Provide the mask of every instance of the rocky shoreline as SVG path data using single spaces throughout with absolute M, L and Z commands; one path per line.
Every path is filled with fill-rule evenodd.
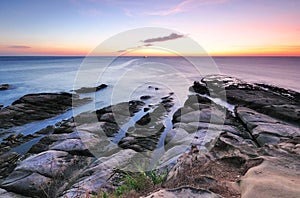
M 101 192 L 111 192 L 117 189 L 120 184 L 120 179 L 117 170 L 129 171 L 150 170 L 168 170 L 167 179 L 159 186 L 131 196 L 157 197 L 297 197 L 300 193 L 300 94 L 289 90 L 262 84 L 251 84 L 227 76 L 213 75 L 205 77 L 190 87 L 190 94 L 182 107 L 175 109 L 173 93 L 164 95 L 155 103 L 149 103 L 151 95 L 141 96 L 140 100 L 133 100 L 106 107 L 90 112 L 86 112 L 42 129 L 31 135 L 11 134 L 3 139 L 0 145 L 0 197 L 88 197 L 88 195 L 97 195 Z M 32 122 L 49 118 L 62 113 L 71 108 L 75 97 L 77 106 L 89 101 L 73 94 L 62 93 L 58 94 L 44 94 L 26 95 L 9 106 L 0 110 L 0 129 L 2 134 L 9 129 Z M 32 140 L 36 140 L 25 154 L 16 153 L 13 149 Z M 234 105 L 234 110 L 228 108 L 216 99 L 225 99 L 229 104 Z M 78 92 L 89 92 L 91 88 L 85 88 Z

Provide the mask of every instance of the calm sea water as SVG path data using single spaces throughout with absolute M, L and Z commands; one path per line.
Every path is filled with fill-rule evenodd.
M 105 57 L 91 57 L 87 58 L 81 57 L 0 57 L 0 84 L 7 83 L 11 85 L 11 89 L 0 92 L 0 104 L 7 106 L 20 97 L 26 94 L 44 92 L 59 92 L 64 91 L 69 92 L 74 89 L 85 86 L 94 86 L 98 84 L 105 83 L 109 85 L 109 88 L 97 94 L 97 100 L 100 106 L 127 100 L 133 98 L 137 98 L 142 95 L 145 89 L 150 86 L 156 86 L 167 92 L 174 92 L 178 99 L 184 100 L 187 93 L 188 88 L 194 80 L 200 80 L 201 76 L 209 74 L 221 73 L 236 77 L 249 82 L 257 82 L 270 84 L 298 91 L 300 91 L 300 57 L 229 57 L 199 58 L 161 57 L 121 57 L 117 58 Z
M 236 77 L 249 82 L 257 82 L 270 84 L 298 91 L 300 91 L 300 57 L 216 57 L 212 59 L 207 57 L 203 58 L 181 57 L 117 57 L 119 58 L 108 57 L 0 57 L 0 84 L 7 83 L 11 85 L 10 90 L 0 91 L 0 104 L 6 106 L 26 94 L 32 93 L 49 92 L 70 92 L 81 87 L 88 87 L 106 83 L 109 87 L 95 93 L 82 94 L 81 97 L 91 97 L 95 99 L 92 102 L 52 118 L 27 124 L 22 126 L 0 131 L 0 142 L 5 138 L 12 133 L 22 133 L 25 135 L 32 134 L 46 127 L 84 111 L 90 111 L 123 101 L 128 101 L 134 99 L 138 99 L 143 95 L 151 95 L 152 97 L 147 103 L 156 105 L 162 97 L 166 96 L 172 92 L 175 104 L 173 111 L 179 106 L 182 106 L 188 95 L 188 87 L 191 86 L 194 80 L 199 80 L 204 76 L 210 74 L 225 74 Z M 13 150 L 22 153 L 26 152 L 39 139 L 37 138 L 16 148 Z M 165 125 L 171 127 L 171 118 L 167 118 Z

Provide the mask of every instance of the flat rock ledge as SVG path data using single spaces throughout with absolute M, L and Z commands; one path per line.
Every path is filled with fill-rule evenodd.
M 67 93 L 40 93 L 38 94 L 29 94 L 24 96 L 12 103 L 13 104 L 0 110 L 0 129 L 7 129 L 12 127 L 19 126 L 35 121 L 47 119 L 65 112 L 70 109 L 73 105 L 77 106 L 86 102 L 90 100 L 87 98 L 83 99 L 79 99 L 78 95 Z
M 31 147 L 27 154 L 22 155 L 12 152 L 3 152 L 0 157 L 0 197 L 82 197 L 94 195 L 98 195 L 99 191 L 113 192 L 121 182 L 117 182 L 116 170 L 134 170 L 134 165 L 150 164 L 153 169 L 168 169 L 167 178 L 156 192 L 146 191 L 138 196 L 151 198 L 160 197 L 264 197 L 299 197 L 300 191 L 300 150 L 299 93 L 288 90 L 260 84 L 251 84 L 226 76 L 215 75 L 204 77 L 200 82 L 196 82 L 190 88 L 191 93 L 183 106 L 175 110 L 172 94 L 165 96 L 156 104 L 146 104 L 152 97 L 140 98 L 144 101 L 136 100 L 117 104 L 100 109 L 96 111 L 83 113 L 36 133 L 45 135 L 38 142 Z M 214 99 L 226 92 L 227 102 L 235 106 L 234 110 L 226 108 Z M 158 155 L 153 155 L 158 151 L 164 150 Z M 167 124 L 166 119 L 171 119 L 171 123 Z M 17 137 L 14 141 L 25 137 Z

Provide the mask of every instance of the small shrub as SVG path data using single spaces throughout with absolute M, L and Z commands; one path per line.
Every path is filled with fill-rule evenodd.
M 166 179 L 167 175 L 167 171 L 159 173 L 155 170 L 151 170 L 153 171 L 149 171 L 145 172 L 144 171 L 136 172 L 128 172 L 120 171 L 121 176 L 121 180 L 120 184 L 115 191 L 110 193 L 102 192 L 98 194 L 97 198 L 111 198 L 128 197 L 132 198 L 139 197 L 152 191 Z

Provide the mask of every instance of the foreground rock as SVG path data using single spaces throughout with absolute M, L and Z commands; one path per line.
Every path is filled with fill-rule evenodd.
M 255 85 L 248 84 L 232 78 L 221 76 L 206 77 L 202 81 L 207 84 L 195 83 L 193 88 L 196 92 L 216 97 L 225 89 L 230 102 L 236 105 L 235 114 L 233 118 L 226 116 L 223 127 L 216 127 L 214 121 L 210 123 L 211 129 L 206 134 L 202 132 L 202 135 L 207 136 L 207 134 L 214 133 L 214 128 L 218 128 L 221 131 L 214 141 L 210 143 L 210 150 L 202 150 L 195 138 L 199 140 L 198 130 L 203 126 L 202 122 L 209 120 L 209 113 L 211 113 L 203 103 L 203 100 L 197 104 L 189 105 L 191 108 L 184 107 L 180 109 L 180 113 L 174 115 L 175 129 L 175 135 L 171 136 L 170 140 L 175 139 L 182 142 L 189 135 L 188 131 L 193 131 L 194 135 L 186 142 L 191 142 L 193 146 L 189 153 L 183 154 L 172 169 L 168 176 L 168 179 L 163 186 L 168 189 L 175 189 L 181 186 L 189 186 L 199 189 L 207 190 L 225 197 L 296 197 L 299 195 L 300 183 L 300 177 L 299 173 L 300 167 L 300 157 L 299 153 L 300 141 L 300 134 L 299 123 L 296 122 L 299 118 L 296 112 L 299 107 L 298 94 L 287 90 L 280 89 L 281 93 L 275 93 L 276 89 L 264 89 Z M 294 107 L 279 110 L 274 108 L 274 104 L 283 105 L 288 104 Z M 287 118 L 281 119 L 288 111 L 290 115 Z M 197 107 L 197 111 L 192 107 Z
M 181 188 L 165 190 L 161 190 L 150 195 L 145 198 L 175 198 L 182 197 L 197 198 L 201 197 L 206 198 L 220 198 L 222 197 L 209 191 L 194 188 L 190 187 L 179 187 Z
M 76 197 L 97 196 L 100 191 L 111 192 L 115 191 L 122 182 L 117 172 L 124 171 L 130 172 L 153 169 L 169 170 L 167 178 L 155 193 L 143 188 L 143 197 L 271 197 L 297 197 L 300 192 L 300 134 L 297 111 L 300 107 L 297 93 L 290 91 L 262 85 L 252 85 L 230 77 L 218 76 L 209 76 L 189 88 L 192 92 L 181 108 L 174 110 L 174 100 L 172 94 L 163 97 L 153 105 L 151 100 L 155 97 L 141 97 L 141 101 L 135 100 L 110 106 L 91 112 L 82 113 L 77 116 L 48 127 L 34 134 L 39 137 L 44 136 L 37 143 L 32 146 L 27 154 L 23 156 L 5 149 L 21 142 L 29 140 L 27 136 L 11 135 L 1 145 L 0 162 L 0 196 L 15 197 Z M 236 106 L 234 111 L 223 106 L 213 98 L 228 92 L 228 102 Z M 274 105 L 288 105 L 293 108 L 283 108 L 281 113 Z M 29 98 L 24 102 L 17 103 L 13 105 L 31 103 Z M 20 112 L 29 110 L 20 106 Z M 286 114 L 291 114 L 287 117 L 282 118 Z
M 291 144 L 292 143 L 287 142 L 283 142 L 276 146 L 270 146 L 266 147 L 263 151 L 264 153 L 263 157 L 264 161 L 260 165 L 249 170 L 241 179 L 239 183 L 242 196 L 248 198 L 260 196 L 261 197 L 299 197 L 300 191 L 300 171 L 300 153 L 298 147 L 298 152 L 295 152 L 296 147 L 297 143 L 299 148 L 299 140 Z M 288 143 L 289 148 L 285 147 Z
M 55 128 L 49 127 L 50 133 L 44 129 L 37 134 L 44 133 L 48 134 L 30 149 L 27 157 L 17 164 L 13 163 L 20 158 L 19 155 L 11 153 L 11 155 L 7 156 L 2 155 L 1 172 L 1 188 L 6 190 L 4 193 L 13 193 L 20 196 L 39 197 L 55 197 L 66 196 L 73 197 L 78 194 L 85 194 L 89 191 L 93 194 L 97 193 L 100 187 L 103 188 L 107 186 L 111 188 L 107 183 L 114 169 L 127 164 L 127 160 L 137 153 L 132 150 L 120 150 L 118 146 L 110 141 L 105 133 L 111 133 L 105 124 L 115 124 L 115 133 L 118 133 L 119 125 L 127 121 L 143 108 L 144 103 L 140 101 L 131 101 L 126 103 L 121 103 L 117 105 L 104 108 L 94 112 L 80 114 L 77 117 L 66 120 L 59 124 Z
M 55 116 L 64 112 L 68 110 L 72 107 L 72 101 L 74 105 L 78 105 L 88 101 L 88 99 L 79 99 L 78 96 L 67 93 L 58 93 L 60 94 L 52 93 L 41 93 L 39 94 L 29 94 L 24 96 L 12 103 L 13 104 L 0 110 L 0 128 L 5 129 L 26 124 L 34 121 L 46 119 Z

